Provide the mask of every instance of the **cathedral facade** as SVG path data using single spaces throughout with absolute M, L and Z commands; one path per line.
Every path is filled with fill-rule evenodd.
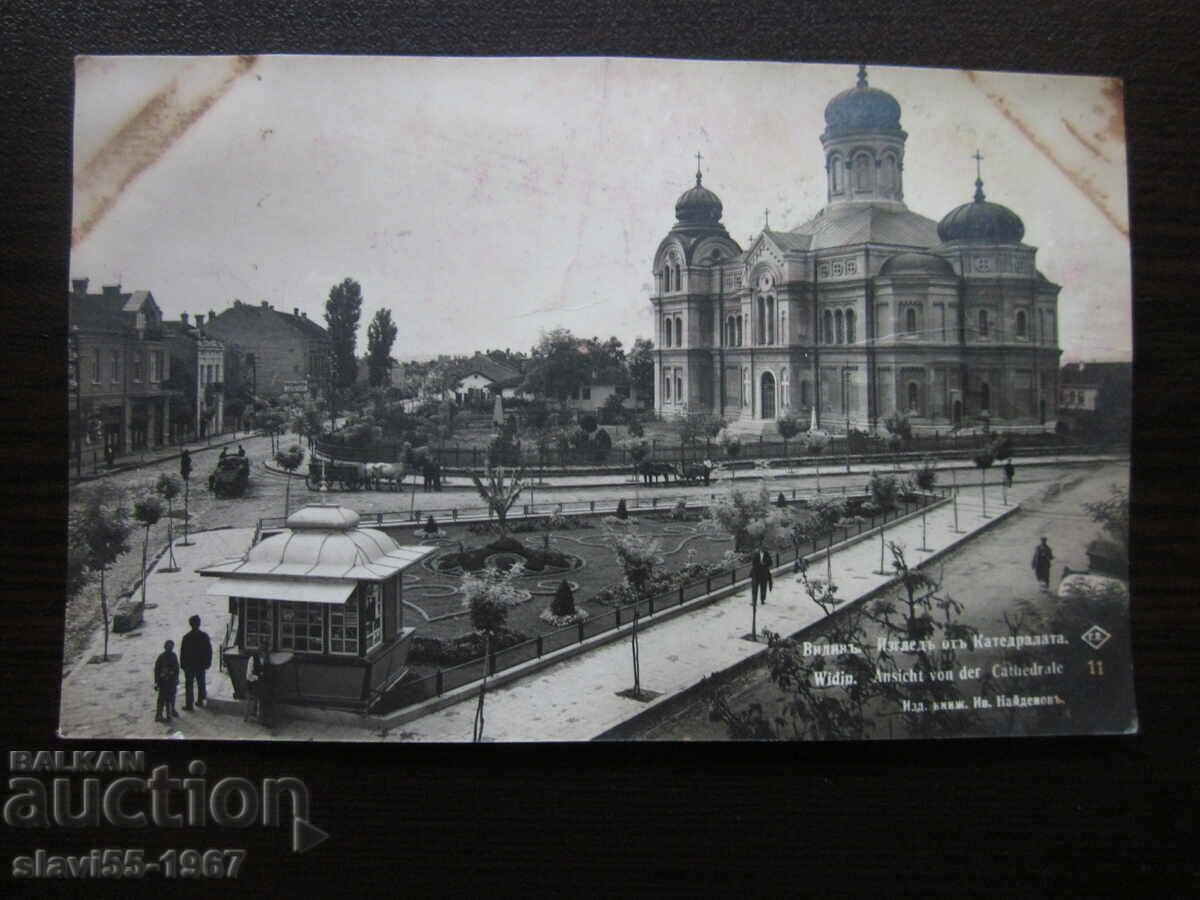
M 1024 224 L 1012 210 L 987 200 L 978 177 L 974 198 L 935 221 L 910 211 L 904 201 L 903 181 L 907 133 L 900 128 L 901 105 L 889 93 L 870 87 L 863 67 L 856 86 L 833 97 L 825 109 L 824 152 L 828 203 L 810 220 L 789 231 L 764 230 L 744 251 L 721 224 L 722 201 L 702 184 L 702 177 L 676 201 L 676 222 L 655 252 L 656 408 L 665 417 L 699 411 L 725 418 L 734 432 L 774 434 L 773 420 L 790 414 L 834 433 L 851 427 L 873 431 L 895 414 L 906 415 L 916 431 L 989 423 L 994 429 L 1039 430 L 1055 425 L 1058 373 L 1057 307 L 1059 288 L 1036 270 L 1036 248 L 1023 244 Z

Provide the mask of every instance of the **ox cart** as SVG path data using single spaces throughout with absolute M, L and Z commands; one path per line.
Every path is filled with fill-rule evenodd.
M 362 489 L 376 489 L 403 490 L 403 481 L 407 468 L 401 463 L 374 463 L 351 461 L 310 459 L 305 481 L 307 488 L 318 491 L 324 481 L 330 488 L 354 491 Z

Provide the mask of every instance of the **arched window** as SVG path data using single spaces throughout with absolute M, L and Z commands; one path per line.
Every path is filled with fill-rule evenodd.
M 670 348 L 672 345 L 672 322 L 670 318 L 664 319 L 663 336 L 663 344 L 665 348 Z
M 918 409 L 919 392 L 918 385 L 914 382 L 909 382 L 908 387 L 908 409 L 915 413 Z
M 682 380 L 679 369 L 676 369 L 675 383 L 676 391 L 676 402 L 683 402 Z
M 787 345 L 790 341 L 790 337 L 787 326 L 787 309 L 781 307 L 780 314 L 780 343 Z
M 804 407 L 810 407 L 810 383 L 806 380 L 801 382 L 801 405 Z
M 676 347 L 683 347 L 683 334 L 682 317 L 676 317 L 675 322 L 675 343 Z
M 682 289 L 681 270 L 681 266 L 675 265 L 674 278 L 675 290 L 678 291 Z
M 1016 315 L 1015 327 L 1017 336 L 1023 338 L 1027 337 L 1026 332 L 1027 328 L 1026 315 L 1023 310 L 1019 310 Z
M 671 375 L 669 371 L 664 372 L 664 400 L 669 402 L 671 399 Z
M 906 333 L 913 334 L 917 333 L 917 316 L 915 308 L 908 308 L 905 314 L 905 329 Z
M 767 327 L 767 343 L 772 345 L 776 343 L 776 306 L 774 297 L 768 297 L 766 301 Z
M 871 190 L 872 160 L 865 154 L 859 154 L 855 159 L 854 163 L 855 181 L 855 187 L 856 191 L 863 192 Z
M 780 379 L 780 406 L 782 410 L 786 412 L 790 405 L 790 377 L 788 368 L 786 366 L 781 368 Z
M 981 402 L 981 409 L 986 410 L 991 410 L 990 395 L 990 386 L 985 382 L 981 384 L 980 392 Z
M 989 335 L 989 319 L 987 310 L 980 310 L 978 317 L 978 332 L 981 337 L 985 337 Z
M 837 310 L 835 314 L 836 340 L 838 344 L 844 343 L 845 336 L 844 329 L 844 316 L 842 310 Z
M 853 310 L 847 310 L 845 316 L 846 338 L 846 342 L 852 345 L 856 343 L 855 322 L 855 314 Z
M 833 316 L 831 310 L 825 310 L 823 317 L 823 342 L 829 344 L 833 344 Z
M 736 334 L 735 346 L 741 346 L 743 342 L 743 316 L 740 315 L 735 318 Z
M 664 293 L 669 293 L 671 290 L 671 267 L 668 265 L 664 267 L 663 274 L 663 289 Z
M 835 154 L 829 158 L 829 165 L 831 192 L 836 194 L 842 192 L 844 184 L 842 172 L 843 161 L 840 156 Z
M 766 324 L 765 298 L 757 297 L 755 308 L 756 314 L 754 322 L 754 334 L 753 339 L 754 343 L 760 344 L 765 342 Z
M 882 160 L 881 175 L 880 179 L 881 183 L 881 188 L 888 191 L 894 191 L 897 185 L 897 165 L 896 158 L 890 154 L 886 154 Z

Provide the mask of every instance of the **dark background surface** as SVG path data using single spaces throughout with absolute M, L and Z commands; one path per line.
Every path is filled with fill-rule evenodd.
M 313 821 L 333 837 L 303 857 L 290 854 L 284 834 L 267 831 L 19 833 L 4 827 L 0 876 L 7 881 L 11 855 L 38 847 L 75 854 L 95 846 L 196 847 L 246 846 L 251 852 L 238 883 L 198 887 L 273 896 L 517 891 L 534 894 L 785 890 L 796 895 L 1001 894 L 1007 896 L 1194 895 L 1197 887 L 1197 641 L 1195 388 L 1198 115 L 1197 10 L 1193 3 L 952 4 L 937 0 L 897 3 L 488 3 L 224 4 L 194 1 L 96 4 L 9 3 L 0 12 L 7 46 L 2 58 L 3 299 L 4 549 L 3 624 L 4 750 L 71 747 L 55 740 L 60 664 L 65 467 L 65 303 L 70 227 L 72 56 L 77 53 L 323 52 L 396 54 L 619 55 L 942 66 L 1120 76 L 1125 82 L 1135 289 L 1134 591 L 1135 661 L 1142 734 L 1128 738 L 852 745 L 328 746 L 281 744 L 147 745 L 149 763 L 168 763 L 177 775 L 194 756 L 208 760 L 209 777 L 301 775 L 314 795 Z M 65 883 L 63 893 L 127 892 L 129 885 Z M 161 891 L 153 876 L 141 889 Z

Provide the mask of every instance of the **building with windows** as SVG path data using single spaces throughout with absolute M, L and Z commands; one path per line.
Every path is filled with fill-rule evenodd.
M 85 444 L 118 453 L 160 446 L 172 440 L 170 430 L 172 391 L 166 383 L 169 376 L 169 363 L 159 307 L 149 291 L 122 292 L 119 285 L 104 285 L 100 294 L 88 293 L 88 278 L 74 279 L 68 302 L 69 321 L 72 344 L 71 353 L 77 369 L 71 401 L 76 452 Z
M 327 331 L 296 308 L 290 313 L 277 310 L 265 301 L 256 306 L 235 300 L 232 306 L 216 314 L 210 312 L 204 328 L 206 335 L 221 341 L 229 351 L 228 370 L 236 371 L 254 396 L 276 399 L 288 394 L 302 394 L 306 388 L 324 394 L 329 387 L 331 343 Z
M 1036 270 L 1036 248 L 1023 244 L 1024 224 L 1012 210 L 986 199 L 980 175 L 973 198 L 935 221 L 908 210 L 904 196 L 907 133 L 900 126 L 901 106 L 893 96 L 869 85 L 865 67 L 860 67 L 857 84 L 828 102 L 821 141 L 825 156 L 827 203 L 814 217 L 787 232 L 764 229 L 744 251 L 722 226 L 723 202 L 702 184 L 702 173 L 675 204 L 676 222 L 654 254 L 656 334 L 656 409 L 667 416 L 704 410 L 728 420 L 733 431 L 762 433 L 784 414 L 815 419 L 825 430 L 876 429 L 883 419 L 900 413 L 918 430 L 987 422 L 996 429 L 1043 429 L 1055 425 L 1058 384 L 1057 286 Z
M 261 650 L 269 651 L 276 670 L 274 681 L 275 699 L 289 703 L 366 711 L 403 677 L 415 628 L 404 626 L 402 572 L 437 550 L 434 546 L 401 547 L 383 531 L 360 527 L 357 512 L 332 505 L 309 505 L 289 516 L 284 529 L 264 537 L 242 557 L 201 568 L 199 574 L 217 579 L 208 593 L 229 597 L 229 646 L 221 648 L 224 660 L 240 696 L 248 655 Z
M 1132 364 L 1128 362 L 1081 362 L 1066 364 L 1061 370 L 1059 406 L 1062 430 L 1087 438 L 1100 439 L 1127 440 L 1131 434 L 1132 418 Z
M 164 325 L 171 362 L 171 385 L 179 390 L 181 396 L 174 422 L 176 432 L 201 438 L 225 432 L 225 413 L 226 348 L 223 342 L 214 338 L 205 331 L 205 315 L 195 314 L 194 326 L 188 313 L 183 313 L 179 322 L 168 321 Z

